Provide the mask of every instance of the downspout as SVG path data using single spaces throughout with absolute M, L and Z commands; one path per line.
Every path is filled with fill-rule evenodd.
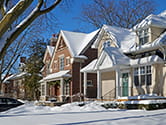
M 159 44 L 159 46 L 164 56 L 164 61 L 166 61 L 166 48 L 165 48 Z
M 82 79 L 81 72 L 80 72 L 82 65 L 81 61 L 80 64 L 80 71 L 79 69 L 80 75 L 80 103 L 82 101 L 81 97 L 82 93 L 82 83 L 81 85 Z

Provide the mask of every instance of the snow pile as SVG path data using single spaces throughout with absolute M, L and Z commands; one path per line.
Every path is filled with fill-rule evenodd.
M 110 109 L 106 109 L 100 106 L 102 104 L 107 103 L 109 102 L 86 102 L 82 103 L 78 102 L 74 102 L 74 103 L 67 104 L 60 106 L 53 107 L 43 106 L 35 106 L 34 103 L 26 103 L 26 104 L 10 110 L 3 112 L 0 113 L 0 123 L 3 125 L 74 125 L 72 124 L 79 125 L 122 125 L 120 124 L 127 125 L 131 124 L 138 125 L 146 125 L 150 124 L 157 125 L 165 125 L 166 121 L 166 109 L 160 110 L 149 111 L 143 110 L 134 110 Z M 77 106 L 79 105 L 83 105 L 81 106 Z
M 101 106 L 99 102 L 86 102 L 84 106 L 79 106 L 80 102 L 77 102 L 65 104 L 61 106 L 50 107 L 48 106 L 38 106 L 31 102 L 31 103 L 26 102 L 25 104 L 16 108 L 11 109 L 7 111 L 0 113 L 3 114 L 27 114 L 40 113 L 53 112 L 51 113 L 56 112 L 56 113 L 61 112 L 81 112 L 92 111 L 96 111 L 107 110 Z
M 123 101 L 117 103 L 119 104 L 157 104 L 161 103 L 159 104 L 166 103 L 166 97 L 161 96 L 157 96 L 157 94 L 147 94 L 143 95 L 134 96 L 124 97 L 120 97 L 117 99 L 127 99 L 131 101 Z
M 118 99 L 166 99 L 166 97 L 161 96 L 157 96 L 157 94 L 147 94 L 143 95 L 132 96 L 124 97 L 118 97 Z

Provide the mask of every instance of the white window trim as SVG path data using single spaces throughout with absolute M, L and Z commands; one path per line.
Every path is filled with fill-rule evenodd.
M 144 28 L 146 29 L 142 29 L 138 31 L 138 35 L 139 45 L 143 45 L 147 43 L 148 42 L 149 42 L 150 33 L 149 28 Z M 144 40 L 146 36 L 147 38 L 148 36 L 148 41 L 147 42 L 143 44 L 140 42 L 140 38 L 142 38 Z M 145 31 L 147 30 L 147 35 Z M 141 34 L 140 32 L 141 30 Z M 144 42 L 145 42 L 146 41 L 144 41 Z
M 140 85 L 140 82 L 138 86 L 135 85 L 134 77 L 135 75 L 134 74 L 134 70 L 135 68 L 139 68 L 138 74 L 139 78 L 139 82 L 140 80 L 140 67 L 141 67 L 145 66 L 143 67 L 151 66 L 151 77 L 153 76 L 152 73 L 152 69 L 153 69 L 151 64 L 147 64 L 145 65 L 138 65 L 133 67 L 132 71 L 133 73 L 132 72 L 133 76 L 133 79 L 132 77 L 133 81 L 133 88 L 144 87 L 148 87 L 146 86 L 151 87 L 152 85 L 152 81 L 153 82 L 151 78 L 151 84 L 151 85 L 147 85 L 147 83 L 144 84 L 146 85 Z M 145 67 L 145 71 L 146 73 L 146 69 Z M 146 74 L 147 76 L 147 73 Z
M 58 56 L 59 64 L 59 70 L 61 70 L 59 71 L 64 70 L 65 64 L 65 60 L 64 60 L 63 64 L 64 62 L 63 69 L 61 69 L 61 63 L 60 65 L 61 61 L 60 60 L 61 58 L 65 59 L 64 53 L 63 55 L 62 53 L 62 55 Z
M 69 56 L 65 58 L 66 64 L 65 66 L 67 67 L 70 66 L 71 63 L 70 58 Z M 67 65 L 67 60 L 69 60 L 69 63 Z
M 87 87 L 93 87 L 94 86 L 93 83 L 93 81 L 91 80 L 87 80 Z M 88 82 L 90 82 L 93 84 L 90 85 L 88 85 Z

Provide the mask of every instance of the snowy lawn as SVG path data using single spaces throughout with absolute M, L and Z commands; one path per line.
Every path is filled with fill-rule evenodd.
M 86 125 L 121 125 L 119 124 L 128 125 L 130 124 L 135 125 L 165 125 L 166 123 L 166 109 L 149 111 L 143 110 L 133 110 L 111 109 L 106 109 L 100 106 L 98 102 L 92 102 L 80 107 L 79 108 L 78 103 L 76 103 L 66 104 L 59 107 L 36 106 L 33 104 L 28 103 L 19 107 L 3 112 L 0 113 L 0 125 L 81 125 L 79 124 Z

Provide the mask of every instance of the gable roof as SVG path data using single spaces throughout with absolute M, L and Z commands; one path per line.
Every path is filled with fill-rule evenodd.
M 161 13 L 158 15 L 154 15 L 152 14 L 148 16 L 138 24 L 132 28 L 134 29 L 132 30 L 136 30 L 135 31 L 144 27 L 153 26 L 161 28 L 166 28 L 166 9 L 165 11 Z
M 64 39 L 64 40 L 68 47 L 70 52 L 73 57 L 78 56 L 80 53 L 81 55 L 81 53 L 96 35 L 97 34 L 99 30 L 97 30 L 88 34 L 84 33 L 75 32 L 65 31 L 61 30 L 60 32 L 61 34 Z
M 119 48 L 114 47 L 106 46 L 103 50 L 99 58 L 98 58 L 97 62 L 95 66 L 95 70 L 100 69 L 100 70 L 104 69 L 115 68 L 121 66 L 128 66 L 130 63 L 130 58 L 123 54 Z
M 134 31 L 133 33 L 131 30 L 123 28 L 112 26 L 107 25 L 103 25 L 103 27 L 102 27 L 98 36 L 99 36 L 97 40 L 94 43 L 92 47 L 97 48 L 97 45 L 98 47 L 100 41 L 103 36 L 103 34 L 102 36 L 103 32 L 106 32 L 115 43 L 119 49 L 120 48 L 122 50 L 124 50 L 132 48 L 134 45 L 135 47 L 136 42 L 135 44 L 135 39 L 136 35 Z
M 47 49 L 51 57 L 53 54 L 53 52 L 55 47 L 51 46 L 47 46 Z
M 95 67 L 96 63 L 97 63 L 97 59 L 94 59 L 94 60 L 80 70 L 80 72 L 96 72 L 94 71 Z
M 43 61 L 45 61 L 47 54 L 48 52 L 51 58 L 53 56 L 53 54 L 55 47 L 51 46 L 48 45 L 45 52 Z

